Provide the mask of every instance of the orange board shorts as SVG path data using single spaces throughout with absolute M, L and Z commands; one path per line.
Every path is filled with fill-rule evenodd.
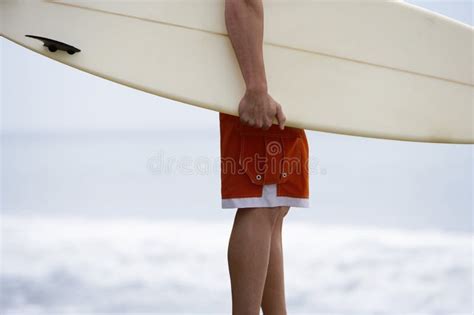
M 267 130 L 256 128 L 242 124 L 239 117 L 220 113 L 221 187 L 222 208 L 268 207 L 282 206 L 309 207 L 309 147 L 304 129 L 286 127 L 282 131 L 278 125 L 273 125 Z

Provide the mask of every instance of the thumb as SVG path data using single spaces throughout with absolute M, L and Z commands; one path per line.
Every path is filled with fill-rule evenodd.
M 277 108 L 276 118 L 277 118 L 281 131 L 282 129 L 283 131 L 284 127 L 286 121 L 286 117 L 284 113 L 283 112 L 281 105 L 278 105 Z

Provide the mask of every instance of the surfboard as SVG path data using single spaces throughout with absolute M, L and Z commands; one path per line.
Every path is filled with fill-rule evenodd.
M 474 143 L 473 120 L 474 81 L 473 76 L 473 27 L 403 2 L 367 1 L 277 1 L 265 0 L 265 14 L 264 57 L 270 94 L 283 106 L 289 126 L 334 133 L 386 139 L 442 143 Z M 237 116 L 238 103 L 244 92 L 244 83 L 225 26 L 223 0 L 183 1 L 160 0 L 134 1 L 94 0 L 4 0 L 0 2 L 2 36 L 22 46 L 67 65 L 136 89 L 189 104 Z

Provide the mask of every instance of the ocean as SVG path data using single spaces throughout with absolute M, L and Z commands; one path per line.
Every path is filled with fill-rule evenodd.
M 2 291 L 1 298 L 2 314 L 230 314 L 230 286 L 227 268 L 226 249 L 232 221 L 206 222 L 199 220 L 110 218 L 34 216 L 2 216 L 2 267 L 0 277 Z M 322 314 L 451 315 L 472 314 L 472 234 L 434 231 L 413 231 L 298 222 L 288 220 L 283 229 L 286 295 L 289 314 Z

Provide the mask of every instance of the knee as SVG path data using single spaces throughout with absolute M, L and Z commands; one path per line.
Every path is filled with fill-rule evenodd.
M 261 210 L 263 210 L 262 213 L 266 215 L 268 221 L 272 226 L 281 218 L 282 214 L 282 212 L 281 207 L 274 207 L 270 208 L 265 208 Z
M 282 219 L 288 212 L 289 211 L 289 207 L 281 206 L 282 207 L 261 208 L 258 209 L 259 215 L 264 217 L 265 221 L 266 221 L 271 225 L 273 226 L 277 221 Z
M 281 217 L 283 218 L 284 217 L 288 214 L 290 207 L 286 206 L 278 207 L 281 209 L 279 209 Z
M 272 227 L 276 225 L 280 225 L 283 220 L 283 219 L 287 214 L 289 211 L 290 207 L 285 206 L 282 206 L 278 207 L 270 208 L 266 209 L 271 211 L 267 212 L 269 213 L 269 220 Z
M 276 213 L 276 220 L 283 220 L 284 217 L 288 214 L 290 207 L 284 206 L 280 206 L 282 207 L 278 207 L 275 209 Z

